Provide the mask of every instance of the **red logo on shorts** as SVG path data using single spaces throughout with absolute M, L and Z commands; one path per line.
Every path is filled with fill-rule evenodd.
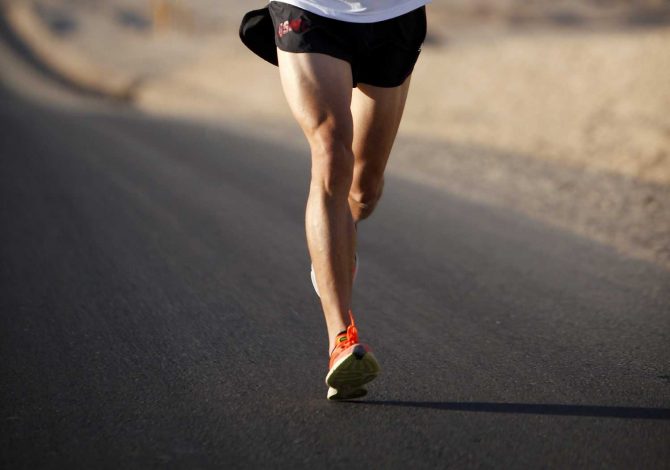
M 308 29 L 308 25 L 300 18 L 291 20 L 287 20 L 279 24 L 278 27 L 277 33 L 280 38 L 286 34 L 290 32 L 300 33 L 304 32 Z

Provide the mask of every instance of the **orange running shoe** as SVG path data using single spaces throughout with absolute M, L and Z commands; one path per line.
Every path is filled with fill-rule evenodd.
M 349 313 L 351 322 L 346 331 L 337 336 L 336 345 L 330 357 L 329 371 L 325 380 L 329 388 L 327 396 L 328 400 L 344 400 L 364 397 L 368 391 L 362 386 L 375 379 L 380 371 L 380 367 L 368 345 L 359 343 L 357 330 L 352 313 L 350 310 Z

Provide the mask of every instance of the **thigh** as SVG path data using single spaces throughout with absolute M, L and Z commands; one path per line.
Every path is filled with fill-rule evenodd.
M 289 107 L 311 144 L 318 133 L 329 132 L 350 146 L 353 136 L 353 124 L 350 106 L 352 97 L 351 78 L 351 68 L 348 62 L 324 54 L 308 53 L 290 53 L 278 49 L 279 68 L 282 85 Z
M 402 85 L 392 88 L 379 87 L 363 84 L 359 84 L 353 94 L 351 107 L 353 119 L 354 135 L 352 146 L 355 158 L 354 180 L 352 187 L 352 193 L 363 193 L 376 192 L 381 181 L 398 129 L 402 117 L 410 83 L 409 76 Z

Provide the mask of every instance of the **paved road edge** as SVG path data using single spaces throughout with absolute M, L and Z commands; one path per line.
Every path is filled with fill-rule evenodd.
M 74 87 L 112 99 L 123 101 L 133 101 L 140 81 L 139 77 L 129 76 L 113 70 L 106 69 L 101 65 L 92 63 L 53 35 L 37 16 L 31 5 L 21 2 L 8 2 L 0 5 L 0 14 L 14 37 L 47 68 Z

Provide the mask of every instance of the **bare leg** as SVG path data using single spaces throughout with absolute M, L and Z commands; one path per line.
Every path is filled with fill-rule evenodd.
M 335 336 L 346 328 L 351 300 L 353 259 L 355 248 L 355 230 L 348 199 L 354 171 L 354 158 L 352 149 L 353 125 L 350 106 L 352 93 L 351 70 L 347 62 L 326 55 L 309 53 L 295 54 L 278 51 L 280 75 L 285 96 L 294 116 L 301 127 L 310 145 L 312 160 L 311 182 L 306 211 L 306 231 L 308 246 L 318 285 L 330 342 L 329 350 L 333 349 Z
M 353 180 L 348 199 L 352 215 L 355 222 L 365 219 L 371 214 L 380 198 L 383 190 L 385 168 L 400 124 L 409 88 L 410 80 L 409 77 L 401 86 L 393 88 L 383 88 L 362 84 L 354 91 L 351 107 L 353 117 L 354 135 L 352 146 L 355 157 Z

